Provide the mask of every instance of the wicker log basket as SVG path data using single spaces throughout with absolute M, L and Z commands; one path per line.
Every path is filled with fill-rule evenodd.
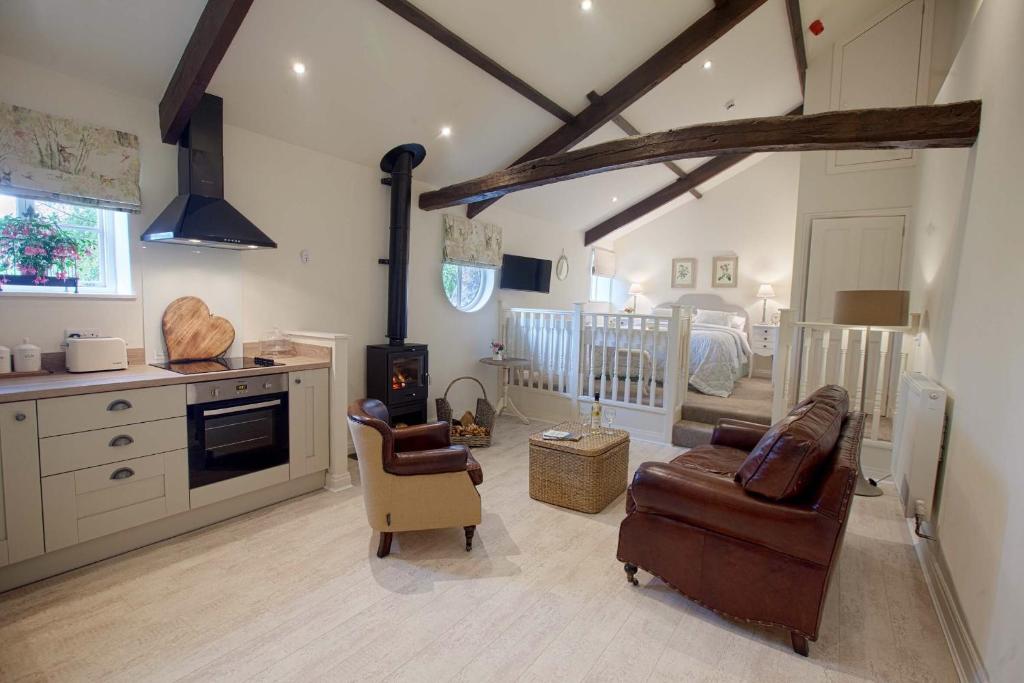
M 448 422 L 451 429 L 451 444 L 461 444 L 474 448 L 490 447 L 495 417 L 495 409 L 489 401 L 483 384 L 476 377 L 464 376 L 455 379 L 450 382 L 442 398 L 436 398 L 436 410 L 438 420 Z M 474 423 L 484 428 L 485 433 L 481 435 L 469 435 L 457 434 L 454 428 L 452 408 L 447 398 L 452 386 L 463 380 L 469 380 L 475 382 L 479 387 L 483 396 L 477 399 Z

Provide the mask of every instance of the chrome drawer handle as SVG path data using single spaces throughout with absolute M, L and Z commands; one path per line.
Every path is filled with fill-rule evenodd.
M 126 435 L 119 435 L 111 440 L 108 445 L 111 447 L 121 447 L 128 446 L 134 443 L 133 437 Z
M 119 468 L 112 473 L 110 477 L 111 480 L 120 480 L 127 479 L 131 477 L 135 474 L 134 470 L 128 467 Z
M 121 399 L 117 399 L 109 404 L 107 407 L 107 411 L 119 411 L 131 409 L 133 407 L 131 403 L 127 400 Z

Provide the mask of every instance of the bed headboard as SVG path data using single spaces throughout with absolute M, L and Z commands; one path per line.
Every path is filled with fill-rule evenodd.
M 746 322 L 744 331 L 749 335 L 750 331 L 749 313 L 741 306 L 725 302 L 719 295 L 706 293 L 690 293 L 680 296 L 676 301 L 663 304 L 657 308 L 670 308 L 674 306 L 691 306 L 695 308 L 729 312 L 743 317 Z

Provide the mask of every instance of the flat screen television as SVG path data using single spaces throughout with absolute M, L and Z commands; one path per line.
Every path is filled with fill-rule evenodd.
M 548 293 L 550 288 L 552 261 L 548 260 L 505 254 L 503 258 L 500 281 L 500 289 L 507 289 Z

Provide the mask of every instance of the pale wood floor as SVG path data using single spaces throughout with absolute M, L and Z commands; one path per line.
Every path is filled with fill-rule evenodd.
M 397 535 L 391 558 L 375 558 L 376 542 L 366 526 L 358 488 L 340 494 L 316 493 L 0 596 L 0 680 L 313 680 L 614 680 L 813 681 L 864 680 L 909 681 L 956 680 L 953 666 L 893 496 L 856 500 L 840 568 L 827 603 L 822 636 L 806 660 L 791 652 L 787 633 L 732 623 L 690 603 L 641 570 L 641 586 L 629 587 L 614 555 L 618 523 L 623 515 L 622 498 L 597 516 L 573 513 L 528 498 L 526 435 L 536 428 L 501 419 L 494 447 L 475 451 L 485 470 L 484 515 L 472 553 L 464 552 L 461 529 Z M 671 458 L 679 449 L 634 441 L 630 463 Z

